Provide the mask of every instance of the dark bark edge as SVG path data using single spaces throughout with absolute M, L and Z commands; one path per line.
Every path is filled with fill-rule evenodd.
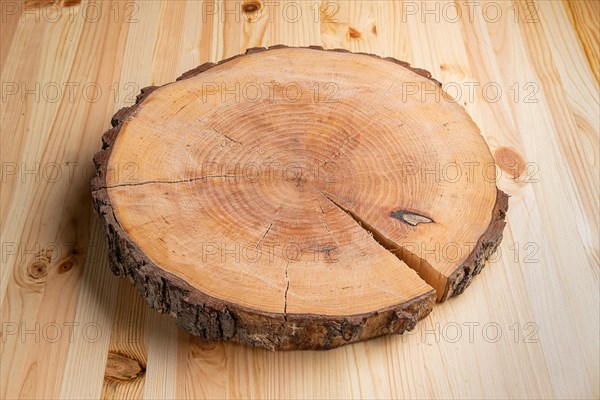
M 497 189 L 496 201 L 492 213 L 491 220 L 486 230 L 475 245 L 474 249 L 460 267 L 458 268 L 448 277 L 444 294 L 439 299 L 440 302 L 457 295 L 461 294 L 470 284 L 474 276 L 479 274 L 491 256 L 497 249 L 503 237 L 503 231 L 506 224 L 505 219 L 508 208 L 508 195 L 499 189 Z

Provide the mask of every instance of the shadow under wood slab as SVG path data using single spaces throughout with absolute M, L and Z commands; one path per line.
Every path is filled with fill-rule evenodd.
M 431 311 L 435 300 L 442 301 L 463 291 L 501 241 L 508 196 L 496 188 L 494 160 L 480 132 L 465 110 L 449 98 L 428 73 L 393 59 L 336 50 L 278 47 L 250 50 L 244 55 L 203 65 L 183 75 L 176 83 L 143 89 L 135 106 L 118 111 L 103 138 L 103 149 L 94 157 L 98 172 L 92 183 L 94 206 L 106 229 L 112 270 L 118 275 L 127 275 L 155 310 L 172 314 L 183 329 L 210 340 L 232 340 L 277 350 L 326 349 L 410 329 Z

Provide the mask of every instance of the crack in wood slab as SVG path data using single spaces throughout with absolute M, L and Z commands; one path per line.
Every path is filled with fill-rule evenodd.
M 234 139 L 227 135 L 214 128 L 212 128 L 214 132 L 215 132 L 219 135 L 222 136 L 228 140 L 239 145 L 243 145 L 243 143 Z
M 285 268 L 285 278 L 286 286 L 284 294 L 284 306 L 283 313 L 284 321 L 287 321 L 287 310 L 288 298 L 288 294 L 290 283 L 288 274 L 289 262 L 287 262 Z
M 364 230 L 380 245 L 389 252 L 393 254 L 397 258 L 405 263 L 411 268 L 416 270 L 416 267 L 414 263 L 414 257 L 418 257 L 414 253 L 410 253 L 405 247 L 397 245 L 396 243 L 386 237 L 365 220 L 359 216 L 353 211 L 348 208 L 343 206 L 329 195 L 318 189 L 315 189 L 331 203 L 339 209 L 348 215 Z M 427 262 L 419 257 L 420 263 L 425 263 Z M 409 258 L 407 255 L 413 256 Z
M 209 175 L 205 176 L 187 179 L 175 180 L 151 180 L 140 182 L 136 182 L 124 183 L 113 185 L 105 186 L 96 188 L 95 191 L 103 189 L 110 189 L 122 187 L 141 186 L 151 184 L 169 184 L 188 183 L 202 180 L 206 180 L 214 178 L 237 178 L 240 176 L 234 175 Z
M 273 218 L 269 225 L 268 225 L 267 229 L 261 237 L 257 243 L 256 247 L 258 248 L 263 240 L 267 235 L 271 229 L 276 220 L 279 215 L 281 211 L 280 209 Z

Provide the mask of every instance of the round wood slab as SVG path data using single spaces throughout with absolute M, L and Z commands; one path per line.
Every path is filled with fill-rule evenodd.
M 170 313 L 185 330 L 210 340 L 232 340 L 277 350 L 329 348 L 410 329 L 432 310 L 433 304 L 462 292 L 501 242 L 508 197 L 496 187 L 494 160 L 479 130 L 464 109 L 443 92 L 430 74 L 399 61 L 343 51 L 278 46 L 267 49 L 251 49 L 244 55 L 198 67 L 171 84 L 144 89 L 133 107 L 118 111 L 103 138 L 103 149 L 94 157 L 98 172 L 92 183 L 93 202 L 107 233 L 111 267 L 116 274 L 128 276 L 155 310 Z

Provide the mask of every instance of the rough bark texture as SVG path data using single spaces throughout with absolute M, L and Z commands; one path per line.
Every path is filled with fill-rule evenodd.
M 449 277 L 448 281 L 447 288 L 440 300 L 443 301 L 453 296 L 461 294 L 470 284 L 473 277 L 481 272 L 486 262 L 499 246 L 503 236 L 503 231 L 506 224 L 505 219 L 508 208 L 508 195 L 498 188 L 497 193 L 496 203 L 492 213 L 492 218 L 489 227 L 480 238 L 475 246 L 474 250 L 463 264 L 461 268 L 457 270 Z
M 119 110 L 111 119 L 112 127 L 102 136 L 102 150 L 95 155 L 94 162 L 98 173 L 91 183 L 93 204 L 105 230 L 109 253 L 109 265 L 116 276 L 126 276 L 137 288 L 150 306 L 160 313 L 168 313 L 176 319 L 178 326 L 190 333 L 208 340 L 230 340 L 274 350 L 329 349 L 391 333 L 401 334 L 414 328 L 417 322 L 431 312 L 435 294 L 430 294 L 416 298 L 400 307 L 385 308 L 375 312 L 349 316 L 335 316 L 299 314 L 271 313 L 250 309 L 215 298 L 200 292 L 178 277 L 165 271 L 149 259 L 128 237 L 115 217 L 107 189 L 106 181 L 107 167 L 113 145 L 125 120 L 134 114 L 144 99 L 158 87 L 153 86 L 142 89 L 133 106 Z M 451 276 L 442 301 L 463 292 L 470 283 L 473 276 L 479 273 L 501 241 L 509 197 L 499 189 L 491 223 L 462 267 Z M 217 63 L 206 63 L 183 74 L 177 81 L 190 78 L 220 64 L 242 56 L 238 55 Z M 412 67 L 407 63 L 389 57 L 383 59 L 397 64 L 429 79 L 441 86 L 427 71 Z M 248 49 L 246 54 L 287 47 L 282 45 L 268 48 L 258 48 Z M 348 52 L 343 48 L 323 51 Z M 311 49 L 323 49 L 317 46 L 310 46 Z M 367 54 L 372 57 L 381 58 L 375 55 Z

